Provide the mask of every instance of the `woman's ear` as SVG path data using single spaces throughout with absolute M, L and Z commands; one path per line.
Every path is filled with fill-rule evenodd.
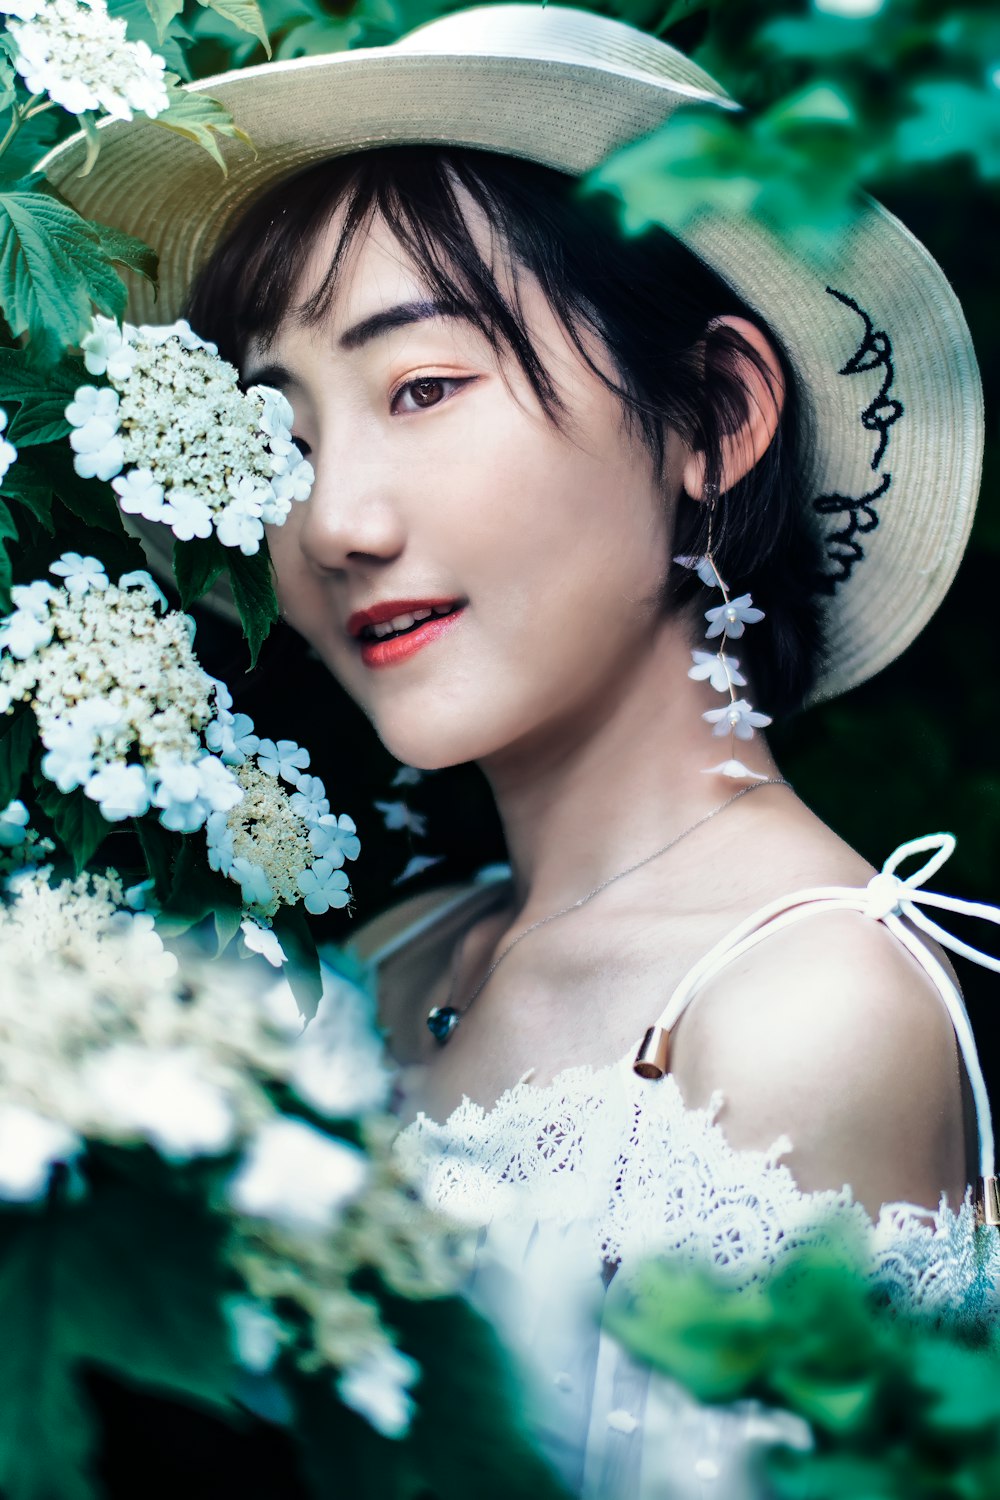
M 747 420 L 737 430 L 724 434 L 722 441 L 722 473 L 719 488 L 721 493 L 731 488 L 759 461 L 772 441 L 779 422 L 785 395 L 785 383 L 774 347 L 760 329 L 748 320 L 733 316 L 723 316 L 712 320 L 708 331 L 724 326 L 739 334 L 761 358 L 763 370 L 748 356 L 736 355 L 738 373 L 747 391 Z M 682 484 L 690 498 L 700 500 L 704 498 L 706 460 L 704 450 L 693 450 L 684 466 Z

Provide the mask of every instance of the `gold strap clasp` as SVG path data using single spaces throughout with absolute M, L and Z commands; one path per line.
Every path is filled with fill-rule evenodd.
M 667 1029 L 658 1025 L 648 1028 L 633 1064 L 633 1071 L 641 1078 L 655 1080 L 662 1078 L 669 1068 L 670 1035 Z

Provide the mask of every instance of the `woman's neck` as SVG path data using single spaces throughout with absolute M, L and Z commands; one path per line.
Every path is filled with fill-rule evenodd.
M 579 898 L 601 882 L 665 844 L 748 783 L 704 774 L 704 769 L 730 758 L 729 738 L 714 738 L 701 715 L 706 709 L 718 707 L 725 700 L 705 683 L 689 679 L 690 647 L 682 621 L 667 622 L 635 669 L 603 696 L 590 717 L 550 727 L 544 741 L 512 747 L 482 766 L 491 784 L 505 833 L 520 919 L 531 921 Z M 760 734 L 749 744 L 740 744 L 740 756 L 751 768 L 771 777 L 779 773 Z

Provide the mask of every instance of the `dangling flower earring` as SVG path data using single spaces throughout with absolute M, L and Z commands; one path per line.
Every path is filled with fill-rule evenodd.
M 713 726 L 713 735 L 730 735 L 731 756 L 726 761 L 704 770 L 704 774 L 720 774 L 734 780 L 768 780 L 765 775 L 751 770 L 736 757 L 736 739 L 750 741 L 756 730 L 772 723 L 771 717 L 756 711 L 746 698 L 737 698 L 736 688 L 746 686 L 747 679 L 740 672 L 738 658 L 724 653 L 726 639 L 742 637 L 746 626 L 764 619 L 764 612 L 754 606 L 749 592 L 732 599 L 714 560 L 712 544 L 712 525 L 718 497 L 717 485 L 705 484 L 704 495 L 709 508 L 707 541 L 704 556 L 676 556 L 675 562 L 696 572 L 703 585 L 721 590 L 723 603 L 704 612 L 709 623 L 705 638 L 722 637 L 718 652 L 692 649 L 693 664 L 687 675 L 694 680 L 707 680 L 714 689 L 729 696 L 729 702 L 720 708 L 707 711 L 701 716 Z

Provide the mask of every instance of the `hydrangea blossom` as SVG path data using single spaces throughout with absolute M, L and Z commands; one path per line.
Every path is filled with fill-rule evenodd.
M 407 1391 L 420 1374 L 420 1365 L 388 1344 L 369 1353 L 364 1360 L 343 1373 L 337 1383 L 337 1389 L 345 1404 L 365 1415 L 372 1426 L 385 1437 L 396 1439 L 407 1435 L 415 1404 Z
M 4 478 L 11 466 L 17 460 L 17 449 L 5 438 L 0 438 L 0 481 Z M 6 430 L 8 418 L 6 411 L 0 408 L 0 435 Z
M 268 1218 L 293 1229 L 326 1230 L 334 1225 L 345 1207 L 363 1190 L 369 1169 L 362 1152 L 297 1118 L 267 1120 L 249 1147 L 244 1162 L 230 1184 L 228 1197 L 239 1211 L 250 1216 Z
M 7 807 L 0 813 L 0 847 L 7 848 L 16 847 L 24 843 L 27 837 L 27 827 L 29 820 L 28 810 L 22 801 L 15 799 L 8 803 Z
M 391 831 L 405 829 L 418 836 L 422 836 L 426 831 L 426 819 L 424 815 L 414 812 L 402 801 L 386 802 L 376 800 L 374 805 L 383 815 L 386 829 Z
M 243 795 L 228 812 L 211 814 L 206 823 L 210 866 L 240 883 L 243 901 L 251 917 L 266 924 L 283 904 L 292 905 L 303 899 L 307 911 L 320 916 L 332 907 L 344 907 L 350 899 L 349 882 L 341 867 L 346 859 L 356 859 L 361 849 L 353 821 L 345 815 L 331 815 L 325 788 L 319 778 L 302 774 L 309 765 L 309 752 L 290 740 L 258 740 L 249 716 L 233 714 L 221 698 L 217 719 L 208 734 L 234 775 Z
M 203 671 L 194 655 L 188 618 L 176 612 L 161 613 L 163 594 L 144 571 L 129 572 L 113 586 L 98 559 L 67 552 L 51 568 L 64 585 L 58 589 L 43 580 L 11 590 L 15 609 L 0 628 L 0 711 L 9 712 L 24 702 L 33 709 L 44 751 L 40 769 L 65 794 L 81 786 L 110 822 L 139 817 L 155 806 L 165 827 L 187 833 L 201 827 L 212 812 L 227 812 L 243 794 L 231 770 L 207 748 L 203 734 L 213 718 L 214 680 Z
M 31 94 L 44 94 L 73 114 L 102 110 L 116 119 L 131 120 L 135 110 L 154 118 L 168 108 L 169 100 L 164 76 L 165 60 L 153 53 L 145 42 L 128 40 L 125 20 L 110 17 L 105 0 L 2 0 L 0 12 L 7 15 L 7 30 L 16 47 L 14 63 Z
M 81 386 L 66 409 L 75 468 L 81 476 L 111 480 L 123 512 L 169 526 L 179 541 L 217 537 L 221 544 L 249 556 L 258 552 L 266 524 L 280 525 L 295 502 L 308 498 L 314 473 L 291 438 L 292 407 L 280 392 L 258 385 L 243 393 L 236 368 L 219 357 L 215 346 L 198 338 L 184 320 L 171 325 L 137 327 L 97 315 L 82 345 L 87 371 L 108 381 L 109 386 Z

